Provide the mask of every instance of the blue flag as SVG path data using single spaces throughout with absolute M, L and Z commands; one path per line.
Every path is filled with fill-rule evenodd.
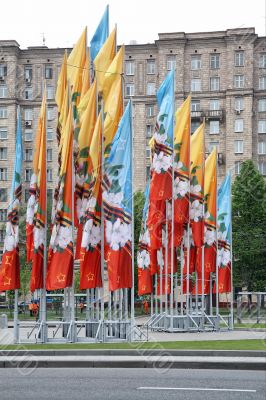
M 125 211 L 132 215 L 132 139 L 132 122 L 131 124 L 132 106 L 131 101 L 129 101 L 119 124 L 118 129 L 114 138 L 113 141 L 109 157 L 107 163 L 107 174 L 112 182 L 112 185 L 110 189 L 110 193 L 113 193 L 117 198 L 120 193 L 120 205 Z
M 107 39 L 109 35 L 109 6 L 107 5 L 106 9 L 96 30 L 91 40 L 90 45 L 90 53 L 91 59 L 93 62 L 98 53 L 103 45 Z
M 23 153 L 22 144 L 22 134 L 21 117 L 20 108 L 18 108 L 17 113 L 17 123 L 16 138 L 15 161 L 14 169 L 13 173 L 11 189 L 10 198 L 10 203 L 7 211 L 11 211 L 13 208 L 14 204 L 13 204 L 16 199 L 20 200 L 21 192 L 21 184 L 22 162 Z
M 159 112 L 157 118 L 157 122 L 159 130 L 158 129 L 157 136 L 158 136 L 156 140 L 160 143 L 163 143 L 169 147 L 173 148 L 173 135 L 174 105 L 174 70 L 171 70 L 168 74 L 157 92 L 157 100 L 159 108 Z
M 229 172 L 226 176 L 223 182 L 218 191 L 218 220 L 220 236 L 220 239 L 225 241 L 229 244 L 231 244 L 231 176 Z

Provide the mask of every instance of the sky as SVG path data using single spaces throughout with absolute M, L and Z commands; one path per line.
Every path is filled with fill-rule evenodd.
M 158 37 L 158 32 L 199 32 L 244 27 L 255 27 L 257 35 L 266 36 L 265 29 L 265 18 L 266 0 L 129 0 L 9 0 L 1 2 L 0 40 L 15 39 L 23 49 L 31 46 L 42 45 L 44 35 L 47 47 L 72 47 L 86 25 L 88 28 L 88 39 L 91 39 L 107 3 L 110 7 L 110 31 L 117 22 L 118 32 L 118 44 L 127 44 L 132 40 L 142 43 L 153 43 Z

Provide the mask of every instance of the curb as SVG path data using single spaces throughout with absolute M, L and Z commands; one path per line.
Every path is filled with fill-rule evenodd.
M 249 361 L 249 360 L 242 362 L 235 360 L 227 360 L 215 361 L 201 360 L 197 361 L 191 360 L 172 360 L 169 358 L 164 359 L 156 358 L 155 360 L 147 359 L 132 360 L 122 359 L 119 360 L 112 358 L 108 360 L 96 360 L 83 358 L 79 360 L 65 360 L 61 358 L 49 360 L 40 358 L 29 358 L 28 360 L 23 357 L 13 359 L 0 361 L 0 368 L 14 368 L 25 369 L 25 368 L 34 370 L 36 368 L 152 368 L 164 370 L 169 369 L 215 369 L 238 370 L 248 370 L 265 371 L 266 369 L 265 361 Z

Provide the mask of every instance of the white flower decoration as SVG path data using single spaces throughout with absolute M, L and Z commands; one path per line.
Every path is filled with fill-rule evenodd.
M 177 171 L 178 170 L 182 168 L 184 164 L 180 161 L 176 162 L 174 162 L 174 167 Z
M 106 191 L 104 191 L 103 194 L 103 198 L 105 201 L 114 205 L 121 205 L 121 204 L 123 200 L 123 194 L 122 192 L 114 193 L 109 193 Z
M 37 249 L 43 244 L 44 244 L 45 240 L 45 232 L 44 228 L 40 228 L 34 227 L 33 235 L 34 239 L 34 248 Z
M 178 177 L 177 177 L 174 182 L 174 198 L 181 198 L 185 197 L 186 194 L 189 190 L 189 182 L 187 181 L 183 181 Z
M 163 171 L 167 171 L 171 166 L 171 156 L 167 156 L 162 152 L 158 153 L 160 154 L 154 154 L 153 163 L 153 168 L 155 171 L 155 172 L 159 174 L 160 173 Z
M 7 251 L 12 251 L 17 246 L 18 242 L 18 227 L 16 226 L 12 226 L 11 222 L 9 220 L 6 225 L 6 233 L 4 243 L 4 252 Z
M 143 269 L 147 268 L 150 264 L 150 256 L 148 252 L 149 251 L 143 250 L 140 252 L 138 252 L 138 256 L 137 259 L 138 263 L 138 267 Z
M 198 184 L 194 185 L 191 185 L 190 188 L 190 192 L 195 195 L 198 195 L 199 194 L 201 190 L 201 186 Z
M 216 238 L 216 234 L 214 230 L 210 230 L 206 228 L 204 230 L 204 240 L 205 244 L 207 244 L 209 246 L 213 245 L 214 241 L 215 243 Z
M 106 238 L 107 242 L 113 250 L 117 251 L 120 247 L 124 247 L 127 241 L 132 239 L 131 238 L 131 224 L 128 224 L 122 223 L 120 219 L 117 219 L 113 225 L 111 221 L 106 221 Z
M 60 248 L 65 249 L 70 242 L 73 241 L 72 236 L 72 228 L 71 226 L 63 227 L 65 226 L 60 226 L 56 236 L 54 244 L 55 246 L 59 246 Z
M 191 219 L 196 222 L 199 222 L 202 217 L 203 214 L 202 205 L 199 201 L 200 200 L 194 200 L 191 205 L 190 210 L 190 219 Z
M 167 133 L 161 134 L 157 132 L 155 132 L 153 138 L 157 141 L 155 142 L 163 144 L 165 143 L 167 139 L 167 134 L 165 134 Z
M 228 265 L 231 260 L 231 255 L 229 250 L 222 248 L 218 250 L 218 266 L 224 266 L 224 267 Z

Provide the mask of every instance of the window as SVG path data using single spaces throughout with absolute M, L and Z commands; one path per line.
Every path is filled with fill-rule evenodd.
M 30 195 L 29 190 L 25 190 L 24 199 L 25 197 L 25 202 L 27 203 L 30 197 Z
M 154 117 L 155 115 L 155 109 L 154 105 L 147 105 L 146 108 L 146 115 L 149 119 L 149 117 Z
M 5 188 L 1 188 L 0 191 L 0 202 L 7 202 L 7 189 Z
M 235 97 L 235 110 L 240 112 L 241 111 L 244 109 L 244 104 L 243 97 Z
M 126 96 L 134 96 L 134 84 L 126 84 L 125 92 Z
M 195 78 L 191 80 L 191 91 L 194 92 L 201 91 L 201 79 L 197 78 Z
M 173 70 L 177 69 L 176 68 L 176 56 L 168 56 L 167 59 L 167 69 L 168 71 Z
M 126 75 L 134 75 L 135 67 L 135 65 L 134 61 L 126 61 L 125 65 L 125 69 Z
M 240 174 L 241 166 L 241 161 L 236 161 L 235 164 L 235 174 L 238 175 Z
M 52 121 L 54 118 L 54 108 L 52 107 L 48 107 L 47 110 L 47 119 L 48 121 Z
M 220 68 L 220 54 L 211 54 L 210 57 L 210 68 L 212 69 L 216 69 Z
M 5 78 L 3 77 L 7 76 L 7 65 L 5 64 L 0 64 L 0 78 Z
M 244 52 L 242 51 L 236 51 L 235 54 L 235 65 L 236 67 L 240 67 L 244 66 Z
M 219 141 L 213 141 L 209 143 L 208 148 L 208 152 L 211 153 L 211 152 L 216 146 L 217 150 L 219 146 Z
M 219 99 L 212 99 L 211 101 L 210 99 L 209 108 L 211 111 L 215 111 L 220 110 L 220 103 Z
M 237 88 L 244 88 L 244 75 L 235 75 L 234 78 L 234 87 Z
M 52 149 L 47 149 L 47 161 L 51 162 L 52 160 Z
M 6 98 L 8 95 L 7 90 L 7 86 L 5 85 L 0 85 L 0 98 Z
M 3 140 L 8 138 L 8 131 L 7 127 L 0 127 L 0 140 Z
M 264 90 L 266 89 L 266 76 L 263 76 L 259 77 L 259 89 Z M 1 86 L 0 88 L 0 94 L 1 92 Z
M 210 134 L 219 134 L 220 130 L 219 132 L 219 125 L 220 125 L 218 120 L 211 120 L 210 123 Z
M 195 121 L 192 120 L 191 123 L 191 134 L 193 134 L 200 125 L 200 121 L 197 120 Z
M 211 77 L 210 80 L 210 90 L 213 91 L 219 91 L 220 89 L 220 78 L 218 77 Z
M 192 100 L 191 103 L 191 110 L 192 112 L 196 112 L 200 111 L 200 100 Z
M 53 128 L 47 128 L 47 140 L 51 141 L 52 139 L 53 141 Z
M 0 242 L 4 242 L 5 238 L 5 231 L 6 230 L 2 229 L 0 231 Z
M 32 79 L 33 74 L 32 71 L 32 66 L 28 65 L 26 67 L 25 65 L 24 72 L 24 77 L 26 81 L 26 82 L 30 82 Z
M 24 96 L 25 100 L 32 100 L 33 98 L 33 89 L 30 87 L 29 87 L 25 89 Z
M 0 160 L 7 160 L 7 147 L 1 147 L 0 150 Z
M 150 166 L 146 166 L 146 181 L 149 179 L 150 175 Z
M 47 199 L 50 201 L 54 200 L 53 199 L 53 190 L 51 189 L 47 189 Z
M 151 138 L 153 133 L 152 125 L 146 125 L 146 136 L 147 138 Z
M 25 171 L 25 180 L 26 182 L 30 182 L 32 174 L 32 169 L 30 168 L 26 168 Z
M 266 68 L 266 53 L 262 53 L 261 55 L 260 53 L 259 66 L 261 68 Z
M 45 65 L 45 79 L 52 79 L 53 75 L 53 69 L 52 65 Z
M 146 144 L 146 158 L 150 158 L 151 150 L 149 144 Z
M 266 120 L 259 120 L 258 123 L 258 133 L 266 133 Z
M 46 89 L 47 96 L 47 100 L 51 100 L 54 99 L 54 87 L 52 86 L 47 86 Z
M 147 95 L 155 95 L 155 83 L 151 82 L 148 82 L 147 85 Z
M 266 153 L 266 141 L 262 141 L 264 142 L 258 142 L 258 154 L 261 155 L 265 155 Z
M 26 108 L 24 112 L 25 120 L 26 121 L 32 121 L 33 119 L 33 109 L 31 108 L 27 108 L 27 110 Z
M 25 129 L 24 140 L 25 142 L 29 142 L 33 140 L 33 133 L 32 129 Z
M 235 120 L 234 131 L 237 132 L 243 132 L 244 128 L 244 123 L 243 119 L 237 119 Z
M 192 55 L 191 58 L 191 70 L 196 70 L 201 69 L 201 56 L 199 55 Z
M 155 74 L 155 60 L 147 60 L 147 74 Z
M 261 112 L 266 112 L 266 99 L 259 99 L 258 104 L 258 111 Z
M 24 159 L 26 161 L 32 161 L 33 159 L 33 149 L 31 148 L 27 148 L 26 150 L 25 148 Z
M 2 181 L 6 181 L 8 179 L 7 168 L 0 168 L 0 180 Z
M 243 140 L 235 140 L 234 143 L 234 150 L 235 154 L 242 154 L 243 152 Z
M 0 221 L 2 222 L 6 222 L 7 218 L 7 210 L 5 209 L 0 209 Z
M 47 169 L 47 180 L 48 182 L 52 182 L 53 180 L 53 178 L 52 169 Z
M 258 165 L 258 169 L 260 173 L 264 176 L 266 175 L 266 162 L 259 162 Z
M 0 107 L 0 119 L 6 119 L 7 117 L 7 108 L 5 107 Z

